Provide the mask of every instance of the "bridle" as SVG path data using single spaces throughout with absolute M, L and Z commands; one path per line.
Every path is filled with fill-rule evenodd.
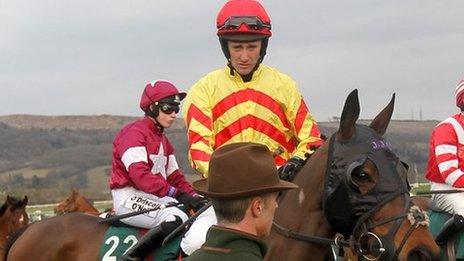
M 411 204 L 410 198 L 408 194 L 403 194 L 404 200 L 404 204 L 402 212 L 400 214 L 390 217 L 385 218 L 375 223 L 369 218 L 384 205 L 389 202 L 395 199 L 398 195 L 395 195 L 384 200 L 384 202 L 379 202 L 376 207 L 369 211 L 359 218 L 350 238 L 356 240 L 349 246 L 355 246 L 354 250 L 364 258 L 367 260 L 378 260 L 382 258 L 382 260 L 396 260 L 403 248 L 406 242 L 415 229 L 421 226 L 428 226 L 429 223 L 427 214 L 418 207 Z M 405 218 L 410 222 L 410 225 L 397 248 L 394 243 L 394 238 Z M 388 232 L 384 235 L 378 235 L 371 231 L 376 227 L 384 225 L 389 223 L 393 223 Z
M 375 204 L 372 208 L 365 211 L 358 219 L 347 240 L 342 234 L 336 234 L 334 238 L 327 238 L 304 234 L 289 229 L 279 224 L 275 220 L 273 223 L 276 232 L 285 237 L 303 242 L 337 246 L 340 249 L 347 246 L 366 260 L 396 260 L 413 231 L 420 226 L 428 226 L 428 217 L 426 213 L 420 210 L 417 206 L 413 206 L 410 201 L 409 192 L 398 191 L 390 194 Z M 371 220 L 372 216 L 386 204 L 397 198 L 399 196 L 403 196 L 404 204 L 403 209 L 400 214 L 385 218 L 375 223 Z M 402 239 L 398 247 L 395 246 L 394 241 L 395 236 L 399 230 L 403 221 L 406 217 L 411 224 Z M 393 223 L 385 235 L 378 235 L 372 231 L 375 228 L 389 223 Z M 332 149 L 329 149 L 328 166 L 332 163 Z M 333 134 L 330 140 L 329 148 L 332 147 L 335 138 Z
M 367 212 L 363 221 L 358 219 L 359 224 L 347 240 L 340 234 L 336 234 L 334 238 L 327 238 L 304 234 L 287 228 L 279 224 L 274 219 L 273 226 L 276 231 L 284 237 L 304 242 L 335 246 L 341 249 L 344 247 L 350 248 L 367 260 L 378 260 L 381 258 L 384 260 L 392 260 L 396 259 L 402 250 L 406 242 L 414 230 L 420 226 L 428 226 L 429 220 L 427 214 L 418 207 L 411 204 L 410 199 L 408 195 L 404 195 L 405 199 L 404 209 L 401 214 L 392 217 L 386 218 L 376 223 L 370 222 L 369 217 L 379 209 L 381 205 L 373 211 Z M 393 241 L 396 234 L 399 229 L 404 218 L 407 218 L 411 224 L 398 247 L 393 253 L 395 247 Z M 395 222 L 386 235 L 379 236 L 372 231 L 375 227 L 390 223 Z M 375 240 L 374 244 L 369 242 L 369 237 Z M 364 246 L 364 239 L 370 246 Z M 376 249 L 371 248 L 375 244 Z M 385 254 L 388 257 L 382 258 Z M 355 236 L 357 233 L 359 236 Z M 376 252 L 374 255 L 372 252 Z

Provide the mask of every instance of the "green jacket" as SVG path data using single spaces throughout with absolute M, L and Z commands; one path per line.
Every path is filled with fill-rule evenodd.
M 209 261 L 216 260 L 225 261 L 232 260 L 230 261 L 245 260 L 263 260 L 267 250 L 266 244 L 256 236 L 236 230 L 216 226 L 212 226 L 207 232 L 206 241 L 201 248 L 196 251 L 190 256 L 183 260 L 194 261 Z

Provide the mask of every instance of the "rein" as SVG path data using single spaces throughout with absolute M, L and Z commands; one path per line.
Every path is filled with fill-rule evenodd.
M 273 226 L 279 234 L 283 236 L 288 238 L 306 242 L 309 243 L 314 243 L 328 245 L 333 245 L 338 247 L 342 246 L 343 247 L 349 247 L 350 245 L 350 241 L 345 241 L 343 235 L 339 234 L 336 235 L 334 239 L 328 238 L 309 235 L 304 234 L 297 232 L 296 232 L 281 225 L 280 225 L 275 221 L 273 221 Z
M 460 193 L 464 193 L 464 190 L 455 189 L 451 189 L 449 190 L 438 190 L 422 191 L 418 191 L 417 190 L 416 195 L 425 195 L 442 194 L 449 194 Z

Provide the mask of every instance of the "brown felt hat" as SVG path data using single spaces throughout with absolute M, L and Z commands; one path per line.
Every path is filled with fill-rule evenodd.
M 196 181 L 192 185 L 198 193 L 207 197 L 221 199 L 231 199 L 240 198 L 267 193 L 297 188 L 298 186 L 292 183 L 280 180 L 277 173 L 277 169 L 271 153 L 266 146 L 254 143 L 234 143 L 222 147 L 213 152 L 209 164 L 208 178 Z

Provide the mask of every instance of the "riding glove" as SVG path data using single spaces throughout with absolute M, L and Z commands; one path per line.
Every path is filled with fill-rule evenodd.
M 180 191 L 179 191 L 175 197 L 175 198 L 187 208 L 187 210 L 191 210 L 196 211 L 203 207 L 206 201 L 207 200 L 203 198 L 198 196 L 192 196 L 184 192 Z
M 291 182 L 295 177 L 304 164 L 305 160 L 302 159 L 298 157 L 292 157 L 283 165 L 278 169 L 279 178 L 283 180 Z

